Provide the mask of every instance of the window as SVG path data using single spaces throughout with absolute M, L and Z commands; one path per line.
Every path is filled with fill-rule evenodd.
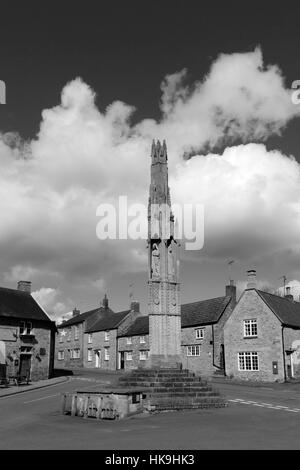
M 26 322 L 22 321 L 20 324 L 20 335 L 28 335 L 32 334 L 32 323 L 30 322 Z
M 187 349 L 187 356 L 190 357 L 200 356 L 200 345 L 196 345 L 194 346 L 188 346 Z
M 132 351 L 128 351 L 126 354 L 126 360 L 128 361 L 132 361 L 133 358 Z
M 64 360 L 64 351 L 62 350 L 60 351 L 58 351 L 58 360 Z
M 109 348 L 106 348 L 104 349 L 105 353 L 105 361 L 109 361 L 110 356 L 109 353 Z
M 72 331 L 71 328 L 69 328 L 67 334 L 67 341 L 71 341 L 71 335 Z
M 146 342 L 145 336 L 140 336 L 140 344 L 145 344 Z
M 64 339 L 64 338 L 66 334 L 65 330 L 63 330 L 60 332 L 59 341 L 61 343 L 63 343 Z
M 79 339 L 79 328 L 76 324 L 75 326 L 74 339 L 77 340 Z
M 88 344 L 92 344 L 92 334 L 88 334 Z
M 243 352 L 238 354 L 238 360 L 239 370 L 242 371 L 259 371 L 259 366 L 258 353 L 256 352 Z
M 105 341 L 109 341 L 110 337 L 110 333 L 111 332 L 107 331 L 105 333 Z
M 253 320 L 245 320 L 244 323 L 244 337 L 248 337 L 246 338 L 253 337 L 257 337 L 258 328 L 257 327 L 257 320 L 255 319 Z
M 148 351 L 140 351 L 140 359 L 141 361 L 149 359 L 148 358 Z
M 88 362 L 92 362 L 93 358 L 92 351 L 92 349 L 88 349 Z
M 204 339 L 204 330 L 205 332 L 204 328 L 200 328 L 202 329 L 196 329 L 196 339 L 200 340 Z
M 71 353 L 71 358 L 74 359 L 80 359 L 80 349 L 77 348 L 73 350 L 73 356 Z
M 73 350 L 71 350 L 73 349 L 69 350 L 70 354 L 70 359 L 73 359 Z
M 132 338 L 131 337 L 127 337 L 127 345 L 131 345 L 132 343 Z

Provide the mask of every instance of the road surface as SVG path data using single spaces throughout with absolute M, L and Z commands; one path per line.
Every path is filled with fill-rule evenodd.
M 74 376 L 69 382 L 0 399 L 0 449 L 56 449 L 60 449 L 149 450 L 247 449 L 300 449 L 300 384 L 293 386 L 259 388 L 227 384 L 216 384 L 229 401 L 229 407 L 225 409 L 199 410 L 158 414 L 147 417 L 137 417 L 121 421 L 97 421 L 61 415 L 61 392 L 88 389 L 94 378 Z M 100 374 L 96 380 L 101 380 Z

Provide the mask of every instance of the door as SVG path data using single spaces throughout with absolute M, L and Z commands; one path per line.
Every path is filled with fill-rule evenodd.
M 223 371 L 225 371 L 225 357 L 224 344 L 221 344 L 220 355 L 220 366 Z
M 96 368 L 100 368 L 101 366 L 101 351 L 99 350 L 97 351 L 95 351 L 95 366 Z
M 125 368 L 125 352 L 119 352 L 119 368 L 120 370 L 124 370 Z
M 27 355 L 21 354 L 20 358 L 20 362 L 19 375 L 22 377 L 30 378 L 31 364 L 31 355 Z

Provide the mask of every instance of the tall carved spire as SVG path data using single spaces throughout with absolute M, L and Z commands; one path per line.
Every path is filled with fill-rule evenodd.
M 180 301 L 179 297 L 180 291 L 178 279 L 178 246 L 174 236 L 174 218 L 171 211 L 171 201 L 168 183 L 168 159 L 166 142 L 157 141 L 152 143 L 151 158 L 151 182 L 150 186 L 148 220 L 149 228 L 149 238 L 148 242 L 149 256 L 149 318 L 150 356 L 151 366 L 160 367 L 174 367 L 180 362 L 181 342 Z

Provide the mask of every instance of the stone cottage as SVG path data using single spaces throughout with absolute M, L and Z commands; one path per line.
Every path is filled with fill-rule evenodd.
M 27 378 L 33 381 L 47 379 L 52 376 L 54 361 L 54 350 L 56 327 L 54 322 L 52 322 L 46 313 L 31 295 L 31 282 L 19 281 L 17 290 L 0 287 L 0 361 L 2 371 L 6 369 L 6 374 L 7 378 Z
M 237 379 L 251 381 L 283 382 L 291 378 L 300 377 L 300 303 L 294 301 L 293 297 L 289 293 L 285 298 L 269 293 L 257 290 L 256 271 L 248 271 L 248 285 L 232 314 L 228 319 L 225 325 L 224 331 L 226 375 Z
M 104 316 L 91 326 L 86 328 L 83 341 L 84 347 L 84 355 L 83 359 L 85 368 L 100 368 L 104 370 L 116 370 L 118 367 L 119 356 L 117 348 L 118 344 L 117 339 L 119 335 L 123 334 L 134 321 L 141 315 L 140 310 L 140 306 L 138 302 L 132 302 L 130 309 Z
M 55 368 L 60 369 L 67 369 L 80 368 L 84 367 L 84 332 L 102 318 L 105 318 L 114 313 L 109 307 L 109 302 L 106 295 L 99 307 L 81 314 L 79 310 L 74 309 L 72 318 L 57 327 L 58 331 L 55 347 Z
M 210 376 L 217 372 L 224 373 L 224 338 L 223 334 L 225 321 L 230 317 L 236 303 L 236 288 L 233 284 L 226 287 L 226 296 L 187 304 L 181 306 L 181 360 L 183 368 L 202 374 L 206 376 Z M 123 334 L 118 334 L 118 368 L 128 370 L 144 367 L 149 367 L 148 361 L 149 355 L 149 316 L 143 316 L 139 318 L 125 330 Z

